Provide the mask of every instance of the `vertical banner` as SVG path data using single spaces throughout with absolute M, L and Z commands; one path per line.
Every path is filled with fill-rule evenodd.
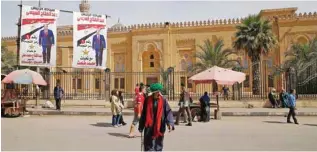
M 75 12 L 73 14 L 73 62 L 72 66 L 76 68 L 95 68 L 104 69 L 106 68 L 107 50 L 107 38 L 106 15 L 98 15 Z
M 20 65 L 25 66 L 56 66 L 56 39 L 57 34 L 56 25 L 56 21 L 59 16 L 59 10 L 54 9 L 42 8 L 22 5 L 22 10 L 21 24 L 20 47 Z

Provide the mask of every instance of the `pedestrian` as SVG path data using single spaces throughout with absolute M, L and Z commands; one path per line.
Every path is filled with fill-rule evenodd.
M 202 97 L 201 97 L 199 101 L 200 101 L 201 109 L 201 121 L 205 122 L 209 122 L 210 118 L 210 97 L 209 97 L 207 92 L 206 91 Z
M 124 107 L 124 103 L 123 94 L 122 96 L 123 92 L 121 91 L 119 91 L 119 95 L 117 96 L 119 96 L 119 100 L 122 106 Z M 120 116 L 119 124 L 123 125 L 124 126 L 127 124 L 125 123 L 123 118 L 123 114 L 121 111 L 121 118 Z
M 122 110 L 120 106 L 121 105 L 118 97 L 118 91 L 116 90 L 112 90 L 111 95 L 111 103 L 112 119 L 112 126 L 116 128 L 120 126 L 119 123 L 120 118 L 121 114 L 121 110 Z
M 282 90 L 280 94 L 279 93 L 279 98 L 281 103 L 281 107 L 283 108 L 287 108 L 288 106 L 288 94 L 283 87 Z
M 144 87 L 143 83 L 140 83 L 139 89 L 139 93 L 137 94 L 135 98 L 134 109 L 134 116 L 130 129 L 129 136 L 127 137 L 131 138 L 136 137 L 134 133 L 135 127 L 139 122 L 141 115 L 143 107 L 144 102 L 146 97 L 145 92 L 145 85 Z
M 293 123 L 290 120 L 291 115 L 293 119 L 295 124 L 299 124 L 296 118 L 295 107 L 296 109 L 296 90 L 294 89 L 292 89 L 289 96 L 288 95 L 289 107 L 289 112 L 287 118 L 287 123 Z
M 135 89 L 135 95 L 137 95 L 139 91 L 139 84 L 137 82 Z
M 223 90 L 224 100 L 229 100 L 229 92 L 230 92 L 229 88 L 225 85 L 222 89 Z
M 59 110 L 60 112 L 61 108 L 61 99 L 62 99 L 64 95 L 64 91 L 60 85 L 61 84 L 57 83 L 54 89 L 54 96 L 56 103 L 56 110 Z
M 166 130 L 166 125 L 169 131 L 175 130 L 174 129 L 174 125 L 173 114 L 167 100 L 162 96 L 161 91 L 163 90 L 163 86 L 159 83 L 155 83 L 150 86 L 150 87 L 152 94 L 151 96 L 147 97 L 144 103 L 144 107 L 142 111 L 141 117 L 138 130 L 142 133 L 144 129 L 144 150 L 147 151 L 161 151 L 163 150 L 163 146 L 164 134 Z
M 150 85 L 148 83 L 146 86 L 146 97 L 149 96 L 153 95 L 151 94 Z
M 191 98 L 189 93 L 187 92 L 184 84 L 181 84 L 181 90 L 182 88 L 181 92 L 182 91 L 180 96 L 179 107 L 180 107 L 178 112 L 177 115 L 175 125 L 179 125 L 179 120 L 182 113 L 184 114 L 185 124 L 186 122 L 187 124 L 187 120 L 189 121 L 188 124 L 185 125 L 188 126 L 192 126 L 192 118 L 190 109 L 189 105 L 190 107 L 190 102 Z
M 275 88 L 272 88 L 269 94 L 268 95 L 269 100 L 272 106 L 272 108 L 277 108 L 278 106 L 277 102 L 276 101 L 276 97 L 275 90 L 276 92 Z

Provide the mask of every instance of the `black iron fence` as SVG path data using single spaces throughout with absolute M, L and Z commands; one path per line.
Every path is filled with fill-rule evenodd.
M 155 82 L 159 82 L 163 84 L 165 88 L 164 93 L 169 100 L 178 101 L 181 90 L 181 84 L 185 84 L 193 99 L 194 100 L 198 100 L 207 91 L 213 100 L 215 100 L 215 95 L 211 92 L 213 92 L 212 84 L 195 84 L 189 81 L 189 75 L 185 72 L 174 72 L 173 70 L 160 72 L 113 72 L 96 69 L 71 69 L 73 68 L 65 69 L 66 68 L 60 69 L 57 68 L 51 71 L 45 70 L 41 70 L 40 72 L 48 83 L 48 86 L 39 86 L 38 89 L 36 85 L 15 85 L 15 88 L 31 99 L 37 99 L 45 100 L 54 98 L 54 87 L 58 82 L 64 90 L 66 100 L 108 100 L 110 97 L 111 90 L 115 89 L 123 92 L 125 100 L 132 100 L 134 97 L 135 84 L 142 82 L 145 84 L 150 84 Z M 229 91 L 228 96 L 229 100 L 262 100 L 267 99 L 269 89 L 267 88 L 263 89 L 259 95 L 254 95 L 249 85 L 237 84 L 233 86 L 229 86 Z M 303 86 L 297 86 L 303 88 L 299 93 L 299 99 L 317 99 L 317 92 L 311 92 L 311 90 L 316 90 L 317 84 L 317 77 L 315 77 Z M 222 85 L 218 85 L 219 99 L 224 101 L 224 94 L 222 94 Z M 5 89 L 7 86 L 3 84 L 1 89 Z M 251 81 L 245 80 L 249 83 Z

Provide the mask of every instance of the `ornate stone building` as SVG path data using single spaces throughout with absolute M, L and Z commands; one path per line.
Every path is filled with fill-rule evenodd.
M 187 79 L 186 72 L 187 67 L 192 65 L 197 61 L 194 57 L 195 52 L 200 51 L 197 45 L 201 45 L 205 39 L 211 39 L 214 43 L 218 39 L 223 39 L 225 44 L 225 48 L 230 48 L 235 38 L 236 26 L 241 23 L 242 18 L 234 18 L 232 19 L 211 20 L 168 23 L 161 23 L 141 24 L 125 26 L 120 23 L 108 28 L 108 37 L 107 42 L 108 46 L 107 57 L 107 65 L 113 73 L 111 75 L 111 89 L 116 88 L 131 92 L 137 82 L 143 82 L 148 83 L 156 81 L 162 81 L 160 75 L 150 73 L 159 73 L 162 69 L 166 70 L 169 67 L 175 67 L 175 72 L 183 72 L 183 74 L 176 75 L 174 82 L 176 87 L 183 81 L 193 92 L 211 91 L 211 85 L 197 85 L 186 83 Z M 260 15 L 264 18 L 268 18 L 272 23 L 273 31 L 279 42 L 279 46 L 266 56 L 262 57 L 263 61 L 261 71 L 266 91 L 270 87 L 282 88 L 283 77 L 270 77 L 272 74 L 272 66 L 281 64 L 285 60 L 284 56 L 284 52 L 290 47 L 292 42 L 306 43 L 317 35 L 317 13 L 296 13 L 297 8 L 283 8 L 281 9 L 268 9 L 260 11 Z M 51 68 L 56 71 L 59 69 L 69 72 L 74 71 L 71 67 L 73 54 L 72 45 L 72 25 L 67 26 L 58 26 L 58 32 L 57 45 L 59 46 L 57 53 L 57 68 Z M 60 75 L 52 76 L 52 84 L 59 80 L 64 85 L 71 83 L 72 89 L 84 92 L 103 92 L 104 87 L 101 82 L 105 78 L 100 74 L 86 76 L 77 74 L 76 78 L 72 75 Z M 239 58 L 242 64 L 247 70 L 243 71 L 247 74 L 247 79 L 244 84 L 244 92 L 251 92 L 252 84 L 251 63 L 247 56 L 242 52 L 239 56 L 233 56 L 230 58 Z M 9 50 L 16 51 L 16 37 L 5 37 L 1 39 L 6 42 Z M 80 11 L 89 12 L 90 7 L 87 0 L 83 0 L 80 6 Z M 98 69 L 85 69 L 85 71 L 92 71 L 101 72 Z M 177 87 L 176 92 L 180 89 Z M 136 72 L 142 72 L 142 74 Z

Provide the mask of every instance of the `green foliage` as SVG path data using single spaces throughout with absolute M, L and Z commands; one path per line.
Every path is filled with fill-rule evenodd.
M 230 54 L 231 55 L 237 55 L 237 52 L 233 50 L 228 48 L 223 50 L 224 44 L 223 40 L 219 40 L 214 44 L 213 45 L 211 41 L 212 40 L 208 39 L 204 41 L 204 45 L 199 45 L 198 47 L 202 50 L 198 52 L 197 52 L 195 56 L 197 59 L 198 57 L 199 62 L 197 63 L 192 67 L 190 67 L 190 71 L 195 72 L 200 72 L 212 67 L 215 66 L 226 68 L 231 67 L 237 64 L 240 64 L 238 60 L 233 59 L 229 59 Z
M 316 37 L 307 44 L 301 44 L 297 43 L 292 45 L 290 49 L 286 52 L 285 53 L 285 57 L 289 57 L 283 64 L 283 70 L 285 71 L 289 68 L 294 67 L 297 72 L 298 75 L 300 75 L 306 68 L 307 67 L 317 61 L 317 37 Z
M 0 42 L 2 43 L 1 46 L 1 67 L 2 73 L 8 73 L 14 70 L 17 63 L 17 59 L 16 54 L 11 51 L 8 50 L 7 46 L 4 42 Z
M 243 20 L 242 24 L 236 26 L 237 30 L 236 35 L 235 33 L 236 39 L 233 43 L 233 47 L 238 50 L 244 50 L 249 57 L 251 58 L 252 64 L 252 72 L 253 78 L 252 83 L 253 88 L 252 89 L 254 94 L 259 94 L 260 92 L 260 58 L 262 54 L 268 54 L 270 50 L 271 50 L 277 45 L 277 41 L 274 35 L 273 36 L 272 28 L 268 20 L 263 20 L 259 14 L 257 15 L 250 15 L 244 20 Z
M 276 46 L 277 42 L 276 38 L 275 37 L 272 32 L 272 28 L 268 20 L 262 20 L 259 15 L 250 15 L 244 20 L 243 20 L 242 24 L 236 26 L 237 30 L 236 35 L 235 33 L 236 39 L 233 44 L 234 48 L 238 50 L 245 50 L 249 57 L 258 58 L 260 58 L 261 53 L 266 54 Z

